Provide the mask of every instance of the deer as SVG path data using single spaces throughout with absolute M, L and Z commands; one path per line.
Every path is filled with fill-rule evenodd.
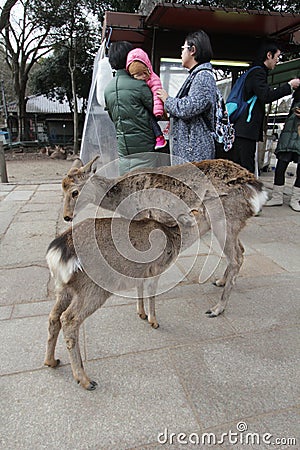
M 89 378 L 84 369 L 82 361 L 79 343 L 79 329 L 84 320 L 104 304 L 111 294 L 125 288 L 136 286 L 138 291 L 137 312 L 140 318 L 146 320 L 147 316 L 144 307 L 144 290 L 148 294 L 148 321 L 155 330 L 159 326 L 155 313 L 155 298 L 159 277 L 168 268 L 178 255 L 182 246 L 187 245 L 189 240 L 194 239 L 190 231 L 195 224 L 183 227 L 186 231 L 181 232 L 179 226 L 170 227 L 150 219 L 140 220 L 128 220 L 124 218 L 91 218 L 80 222 L 60 235 L 50 243 L 46 256 L 47 262 L 55 282 L 56 302 L 49 315 L 47 348 L 44 364 L 54 369 L 60 364 L 60 360 L 55 358 L 55 348 L 60 330 L 62 330 L 69 354 L 74 379 L 84 388 L 88 390 L 95 390 L 97 382 Z M 122 245 L 122 253 L 117 245 Z
M 205 313 L 209 317 L 216 317 L 223 313 L 243 261 L 244 248 L 239 239 L 239 234 L 248 219 L 258 213 L 267 199 L 267 194 L 262 183 L 252 174 L 235 163 L 223 160 L 211 160 L 153 169 L 139 169 L 114 179 L 103 177 L 93 169 L 95 158 L 84 166 L 80 159 L 75 160 L 67 175 L 62 181 L 64 196 L 64 217 L 67 222 L 76 222 L 76 214 L 90 202 L 117 213 L 122 217 L 102 218 L 91 218 L 77 222 L 49 245 L 46 258 L 51 273 L 55 280 L 56 302 L 49 316 L 47 349 L 44 364 L 53 368 L 59 366 L 60 360 L 55 358 L 55 347 L 59 333 L 62 328 L 70 358 L 74 378 L 85 389 L 94 390 L 98 384 L 89 378 L 84 370 L 79 347 L 79 328 L 85 319 L 105 303 L 111 294 L 111 285 L 116 292 L 125 287 L 136 286 L 138 291 L 137 310 L 139 317 L 147 320 L 154 329 L 158 328 L 155 310 L 155 299 L 159 277 L 181 252 L 211 229 L 219 242 L 227 259 L 228 265 L 222 277 L 215 281 L 215 285 L 224 288 L 221 297 L 217 304 Z M 146 260 L 126 257 L 128 249 L 148 255 L 149 242 L 155 242 L 158 256 Z M 155 237 L 151 240 L 152 232 L 161 232 L 165 238 L 163 242 Z M 115 244 L 121 242 L 128 235 L 125 247 L 121 245 L 121 253 Z M 148 300 L 148 318 L 144 308 L 144 291 Z
M 67 153 L 66 149 L 58 145 L 55 145 L 54 149 L 49 146 L 47 146 L 41 149 L 39 153 L 44 154 L 48 156 L 52 159 L 67 159 Z
M 109 179 L 96 172 L 96 158 L 84 165 L 80 159 L 75 160 L 67 175 L 62 181 L 62 188 L 64 195 L 63 213 L 65 221 L 76 219 L 76 214 L 89 203 L 112 211 L 116 211 L 122 216 L 136 220 L 152 219 L 171 227 L 177 225 L 179 216 L 184 226 L 190 226 L 195 218 L 198 226 L 199 238 L 211 230 L 215 236 L 227 260 L 227 266 L 223 275 L 213 283 L 217 286 L 223 288 L 222 296 L 216 305 L 206 312 L 207 317 L 213 318 L 223 313 L 243 262 L 244 249 L 238 235 L 245 226 L 248 219 L 258 214 L 268 197 L 262 182 L 246 169 L 235 163 L 228 160 L 219 159 L 147 169 L 137 169 L 120 177 Z
M 66 149 L 60 146 L 56 145 L 54 151 L 48 156 L 53 159 L 67 159 L 67 153 Z

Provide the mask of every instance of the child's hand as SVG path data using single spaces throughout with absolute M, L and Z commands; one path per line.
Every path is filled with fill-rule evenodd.
M 167 113 L 164 109 L 163 115 L 156 116 L 156 119 L 159 121 L 165 121 L 169 120 L 169 118 Z

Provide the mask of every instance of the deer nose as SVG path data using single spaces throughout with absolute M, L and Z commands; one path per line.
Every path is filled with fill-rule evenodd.
M 64 220 L 67 222 L 72 221 L 72 218 L 68 216 L 64 216 Z

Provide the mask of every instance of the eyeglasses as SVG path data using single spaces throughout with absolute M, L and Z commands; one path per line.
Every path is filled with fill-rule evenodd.
M 193 46 L 181 46 L 181 50 L 183 51 L 185 49 L 189 49 Z

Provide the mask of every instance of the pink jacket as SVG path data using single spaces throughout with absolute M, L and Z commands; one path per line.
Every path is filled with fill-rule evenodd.
M 148 68 L 150 72 L 150 77 L 147 83 L 152 92 L 153 96 L 153 114 L 157 117 L 163 116 L 164 110 L 164 106 L 162 101 L 158 98 L 157 93 L 158 89 L 162 88 L 162 84 L 160 79 L 158 75 L 154 72 L 149 58 L 146 52 L 145 52 L 140 48 L 135 48 L 129 52 L 127 58 L 126 69 L 128 70 L 129 65 L 134 61 L 138 61 L 144 63 Z

